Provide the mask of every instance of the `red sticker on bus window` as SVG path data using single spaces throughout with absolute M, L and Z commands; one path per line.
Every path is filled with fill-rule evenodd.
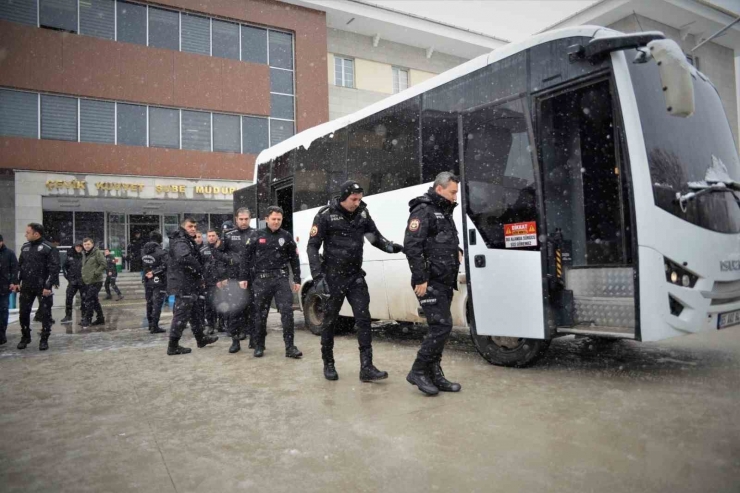
M 505 241 L 505 248 L 515 248 L 537 246 L 537 231 L 536 222 L 530 221 L 531 222 L 513 223 L 504 225 Z

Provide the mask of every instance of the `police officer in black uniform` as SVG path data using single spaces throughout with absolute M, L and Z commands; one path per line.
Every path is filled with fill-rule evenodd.
M 205 293 L 204 312 L 204 316 L 208 334 L 213 334 L 216 329 L 218 314 L 215 305 L 216 292 L 218 284 L 226 276 L 225 271 L 225 265 L 213 256 L 213 250 L 221 246 L 221 241 L 218 235 L 218 231 L 214 229 L 207 230 L 206 242 L 201 246 L 200 251 L 204 266 L 204 276 L 206 289 Z
M 105 249 L 104 253 L 105 255 L 107 267 L 106 268 L 106 278 L 104 286 L 106 293 L 105 299 L 107 300 L 112 298 L 111 293 L 111 288 L 116 292 L 117 296 L 116 301 L 121 301 L 124 297 L 121 292 L 116 283 L 118 273 L 116 260 L 114 254 L 109 249 Z
M 436 395 L 439 391 L 458 392 L 462 385 L 447 381 L 441 368 L 442 351 L 452 329 L 452 318 L 450 308 L 453 296 L 453 290 L 457 290 L 457 280 L 461 254 L 457 230 L 452 215 L 456 206 L 459 178 L 450 172 L 441 172 L 436 178 L 432 186 L 426 194 L 410 201 L 410 214 L 405 235 L 404 248 L 412 274 L 411 284 L 425 314 L 429 328 L 406 380 L 427 395 Z
M 285 357 L 301 358 L 302 353 L 294 344 L 293 293 L 300 291 L 300 265 L 296 244 L 289 232 L 281 228 L 284 213 L 282 208 L 274 205 L 267 208 L 266 227 L 260 230 L 249 240 L 241 266 L 240 287 L 246 288 L 248 283 L 252 285 L 255 301 L 254 322 L 256 339 L 254 357 L 262 357 L 265 349 L 266 325 L 271 302 L 274 297 L 281 318 L 285 348 Z M 239 340 L 235 338 L 233 342 L 237 347 L 234 352 L 238 351 Z M 290 275 L 289 268 L 292 272 L 293 282 L 289 280 Z
M 19 283 L 14 286 L 15 291 L 20 290 L 20 304 L 19 319 L 23 336 L 17 347 L 24 350 L 31 341 L 30 314 L 34 300 L 40 296 L 39 311 L 41 315 L 42 329 L 39 350 L 48 350 L 48 341 L 53 323 L 51 319 L 51 311 L 53 304 L 53 287 L 59 284 L 60 259 L 57 249 L 48 242 L 43 239 L 44 229 L 42 225 L 37 223 L 29 223 L 25 235 L 28 242 L 22 246 L 18 266 L 19 271 L 18 278 Z
M 378 230 L 362 199 L 364 191 L 356 181 L 350 180 L 341 185 L 340 195 L 327 206 L 319 210 L 313 222 L 307 247 L 309 262 L 316 292 L 326 297 L 321 340 L 325 379 L 338 380 L 333 358 L 334 334 L 333 326 L 346 296 L 352 308 L 358 333 L 361 366 L 360 381 L 370 381 L 388 378 L 387 372 L 378 370 L 372 363 L 372 345 L 371 322 L 369 310 L 369 293 L 362 268 L 364 240 L 368 239 L 373 246 L 387 253 L 398 253 L 404 250 L 402 246 L 386 239 Z M 324 248 L 322 258 L 319 253 L 322 243 Z
M 162 236 L 159 232 L 154 231 L 149 234 L 150 241 L 145 244 L 142 249 L 142 263 L 144 276 L 142 280 L 145 286 L 146 306 L 146 312 L 149 331 L 153 334 L 166 332 L 159 324 L 163 302 L 167 295 L 167 274 L 168 252 L 161 248 Z
M 225 232 L 220 247 L 212 251 L 214 257 L 226 266 L 226 276 L 221 281 L 231 282 L 235 285 L 238 281 L 240 274 L 240 263 L 243 259 L 248 240 L 255 234 L 255 230 L 250 227 L 251 214 L 248 208 L 244 207 L 238 209 L 235 215 L 236 229 Z M 230 290 L 229 294 L 238 295 L 245 298 L 236 299 L 232 296 L 232 307 L 227 315 L 227 330 L 230 336 L 245 340 L 248 334 L 250 338 L 249 348 L 254 347 L 256 338 L 254 331 L 254 297 L 251 287 L 244 292 L 240 290 Z
M 61 320 L 61 324 L 68 324 L 72 323 L 72 313 L 74 297 L 78 292 L 82 296 L 84 285 L 82 278 L 82 253 L 83 247 L 81 241 L 78 241 L 71 250 L 68 251 L 66 258 L 63 264 L 62 269 L 64 276 L 68 282 L 66 291 L 65 308 L 65 317 Z
M 170 293 L 175 295 L 175 302 L 170 332 L 170 337 L 167 355 L 175 355 L 191 353 L 191 349 L 179 346 L 179 341 L 186 326 L 189 321 L 198 346 L 202 348 L 217 341 L 218 337 L 203 334 L 203 316 L 198 303 L 198 296 L 204 285 L 203 274 L 203 268 L 195 238 L 197 224 L 194 219 L 187 217 L 181 223 L 178 229 L 170 234 L 169 257 L 167 272 L 167 283 Z

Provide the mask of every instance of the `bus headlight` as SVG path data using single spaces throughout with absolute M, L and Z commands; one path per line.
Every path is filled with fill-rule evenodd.
M 697 281 L 698 277 L 681 266 L 674 262 L 666 258 L 664 258 L 666 277 L 667 282 L 680 286 L 693 288 Z

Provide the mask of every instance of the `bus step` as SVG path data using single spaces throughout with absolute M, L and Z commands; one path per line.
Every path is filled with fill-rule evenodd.
M 572 327 L 558 327 L 556 330 L 558 334 L 567 335 L 593 336 L 606 338 L 619 339 L 635 339 L 634 329 L 626 327 L 613 327 L 603 326 L 581 325 L 577 325 Z

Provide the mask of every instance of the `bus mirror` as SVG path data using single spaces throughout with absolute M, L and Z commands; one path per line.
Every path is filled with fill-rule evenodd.
M 653 41 L 647 44 L 647 48 L 658 66 L 665 99 L 666 109 L 670 115 L 680 117 L 689 117 L 694 113 L 695 107 L 692 69 L 680 47 L 674 41 L 667 39 Z

